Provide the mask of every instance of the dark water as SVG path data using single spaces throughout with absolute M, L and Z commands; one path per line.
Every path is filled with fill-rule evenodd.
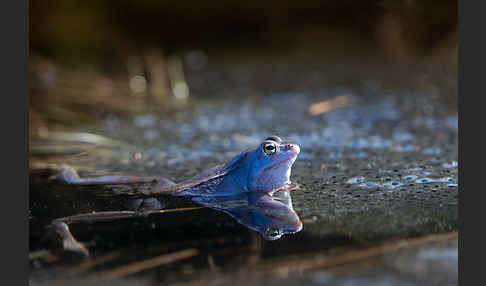
M 457 235 L 444 235 L 458 230 L 457 218 L 458 186 L 457 144 L 458 144 L 458 116 L 454 98 L 443 90 L 449 77 L 438 82 L 417 81 L 421 83 L 413 88 L 404 88 L 400 82 L 392 85 L 376 76 L 363 77 L 361 72 L 339 78 L 330 71 L 329 65 L 318 65 L 317 59 L 288 55 L 283 58 L 269 59 L 269 63 L 259 62 L 264 56 L 248 56 L 248 60 L 209 60 L 204 70 L 186 71 L 190 88 L 189 98 L 172 99 L 178 107 L 168 112 L 147 111 L 133 115 L 106 113 L 94 119 L 93 123 L 49 130 L 48 135 L 31 142 L 30 225 L 31 285 L 60 285 L 67 282 L 83 285 L 89 281 L 98 285 L 155 285 L 160 283 L 198 283 L 200 280 L 212 285 L 232 284 L 296 285 L 457 285 Z M 177 182 L 187 179 L 210 167 L 225 162 L 245 149 L 274 134 L 300 145 L 302 150 L 292 170 L 292 181 L 301 186 L 291 193 L 293 209 L 303 225 L 302 231 L 268 242 L 256 231 L 243 226 L 234 219 L 237 216 L 209 208 L 154 214 L 144 218 L 121 219 L 109 222 L 72 224 L 72 234 L 89 248 L 92 256 L 90 265 L 80 255 L 60 251 L 60 243 L 48 235 L 48 226 L 52 219 L 91 211 L 125 210 L 129 208 L 131 186 L 66 186 L 46 179 L 63 162 L 77 168 L 82 176 L 116 174 L 162 176 Z M 132 273 L 122 267 L 173 253 L 183 258 L 154 262 L 154 265 Z M 196 204 L 185 198 L 163 197 L 161 204 L 165 209 L 192 207 Z M 378 245 L 394 246 L 384 253 L 376 250 L 377 256 L 364 252 Z M 405 248 L 397 239 L 426 239 Z M 409 73 L 403 80 L 403 86 L 412 81 Z M 103 140 L 85 134 L 97 134 L 111 140 Z M 318 70 L 318 66 L 327 66 L 329 70 Z M 73 134 L 81 132 L 86 135 L 76 137 Z M 315 69 L 309 67 L 314 59 Z

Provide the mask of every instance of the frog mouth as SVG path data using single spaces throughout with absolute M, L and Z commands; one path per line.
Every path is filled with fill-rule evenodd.
M 274 164 L 266 167 L 264 170 L 265 171 L 272 169 L 276 169 L 281 166 L 281 165 L 290 161 L 292 161 L 292 163 L 287 167 L 290 167 L 297 156 L 299 154 L 296 152 L 294 153 L 293 153 L 286 158 L 277 162 Z

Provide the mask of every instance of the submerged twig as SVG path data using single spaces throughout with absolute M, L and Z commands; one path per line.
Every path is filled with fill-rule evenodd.
M 190 207 L 182 208 L 164 209 L 154 211 L 150 211 L 150 214 L 158 214 L 163 213 L 176 212 L 180 212 L 194 210 L 205 208 L 207 207 L 202 206 L 198 206 L 196 207 Z
M 340 108 L 345 107 L 351 104 L 351 97 L 348 95 L 343 95 L 330 99 L 321 101 L 313 104 L 309 106 L 309 113 L 312 115 L 319 115 L 328 112 L 337 108 Z
M 280 260 L 274 263 L 268 263 L 259 270 L 265 273 L 272 273 L 278 275 L 300 272 L 318 268 L 329 267 L 356 261 L 394 251 L 404 248 L 407 248 L 420 245 L 425 243 L 434 242 L 457 238 L 458 234 L 457 232 L 451 232 L 451 233 L 427 235 L 427 236 L 390 242 L 385 244 L 357 251 L 353 251 L 339 255 L 325 256 L 327 257 L 317 256 L 306 259 L 302 258 L 297 261 L 293 260 L 283 261 Z
M 185 259 L 195 256 L 199 254 L 198 250 L 194 248 L 190 248 L 185 250 L 173 252 L 173 253 L 166 254 L 142 261 L 141 261 L 126 265 L 113 269 L 94 274 L 86 279 L 90 283 L 95 283 L 103 281 L 111 280 L 134 274 L 145 270 L 159 266 L 168 264 Z
M 116 251 L 104 255 L 100 257 L 91 260 L 87 260 L 82 262 L 76 267 L 69 271 L 68 275 L 72 276 L 86 271 L 96 266 L 113 260 L 121 256 L 122 253 L 120 251 Z
M 267 261 L 253 265 L 245 269 L 241 269 L 236 273 L 216 274 L 210 277 L 206 276 L 202 282 L 200 277 L 196 280 L 176 283 L 170 285 L 185 286 L 192 286 L 212 283 L 212 285 L 227 285 L 231 283 L 235 280 L 235 276 L 246 277 L 248 273 L 252 274 L 252 279 L 257 279 L 260 277 L 269 277 L 269 275 L 284 277 L 294 273 L 301 273 L 312 270 L 332 267 L 348 263 L 350 263 L 396 251 L 400 249 L 413 247 L 432 242 L 438 242 L 453 239 L 457 239 L 459 233 L 455 232 L 429 235 L 422 237 L 388 242 L 382 245 L 371 247 L 365 249 L 359 250 L 348 251 L 342 254 L 335 255 L 313 254 L 312 256 L 295 258 L 295 256 L 284 258 L 281 257 L 273 261 Z

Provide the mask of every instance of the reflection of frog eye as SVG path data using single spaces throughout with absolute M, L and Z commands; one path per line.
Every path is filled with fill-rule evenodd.
M 282 141 L 282 139 L 280 137 L 276 136 L 272 136 L 267 138 L 266 137 L 265 141 L 269 140 L 272 141 L 279 143 L 283 142 Z
M 276 227 L 270 227 L 266 229 L 265 232 L 266 235 L 271 238 L 279 238 L 282 234 L 278 228 Z
M 272 142 L 264 142 L 262 145 L 262 150 L 264 154 L 268 155 L 272 155 L 276 153 L 277 151 L 277 147 L 276 143 Z

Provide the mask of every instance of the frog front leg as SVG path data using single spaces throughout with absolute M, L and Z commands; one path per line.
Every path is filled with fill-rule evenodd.
M 285 192 L 294 191 L 300 189 L 300 184 L 289 182 L 289 183 L 284 185 L 281 187 L 270 192 L 268 193 L 271 195 L 278 192 Z

